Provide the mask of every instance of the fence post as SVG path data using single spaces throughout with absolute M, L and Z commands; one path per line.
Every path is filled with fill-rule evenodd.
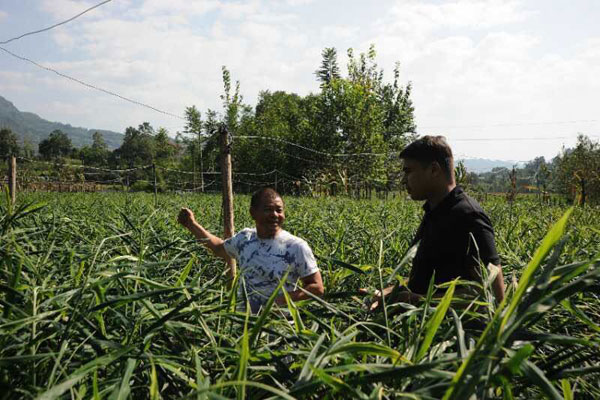
M 199 144 L 200 150 L 200 173 L 201 187 L 201 191 L 203 194 L 205 189 L 204 186 L 203 167 L 203 152 L 202 145 L 201 143 Z
M 152 166 L 154 181 L 154 190 L 155 208 L 157 205 L 157 184 L 156 169 L 155 165 L 153 162 Z
M 8 177 L 9 181 L 8 184 L 9 188 L 9 192 L 12 204 L 16 203 L 16 193 L 17 189 L 16 182 L 16 159 L 14 155 L 8 158 Z
M 224 124 L 219 127 L 220 131 L 221 147 L 222 155 L 221 159 L 222 163 L 221 167 L 222 185 L 222 200 L 224 223 L 224 238 L 226 239 L 232 237 L 234 233 L 234 219 L 233 200 L 232 177 L 231 150 L 231 146 L 229 133 Z M 230 260 L 228 264 L 227 276 L 229 280 L 228 286 L 233 285 L 233 282 L 236 275 L 236 264 L 235 260 Z

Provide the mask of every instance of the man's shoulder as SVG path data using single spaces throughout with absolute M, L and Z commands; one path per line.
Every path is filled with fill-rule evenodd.
M 297 236 L 292 234 L 286 230 L 282 230 L 279 235 L 278 238 L 280 240 L 288 247 L 292 247 L 299 246 L 299 247 L 308 246 L 308 243 L 303 239 Z
M 254 228 L 245 228 L 241 230 L 234 236 L 236 237 L 243 240 L 249 240 L 256 236 L 256 229 Z
M 453 213 L 459 216 L 467 218 L 483 214 L 485 214 L 485 212 L 479 203 L 473 198 L 463 191 L 458 197 L 457 201 L 451 209 Z
M 483 225 L 491 228 L 493 225 L 489 216 L 478 202 L 474 198 L 463 192 L 459 201 L 452 208 L 452 219 L 455 223 L 459 223 L 469 229 L 473 229 L 474 226 L 479 226 Z

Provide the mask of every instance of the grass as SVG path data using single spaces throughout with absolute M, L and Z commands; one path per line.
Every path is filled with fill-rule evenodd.
M 371 200 L 287 198 L 287 230 L 306 239 L 319 257 L 327 295 L 323 299 L 294 303 L 288 299 L 289 320 L 274 303 L 261 315 L 248 315 L 235 309 L 235 291 L 224 288 L 223 263 L 212 257 L 175 223 L 176 214 L 180 206 L 190 206 L 209 230 L 221 235 L 220 197 L 212 195 L 160 195 L 157 209 L 152 195 L 107 193 L 84 194 L 24 193 L 13 209 L 0 202 L 0 398 L 269 398 L 470 398 L 600 398 L 600 300 L 600 237 L 598 208 L 568 210 L 563 207 L 541 207 L 534 201 L 519 201 L 511 207 L 498 198 L 484 205 L 494 224 L 508 290 L 506 301 L 488 312 L 489 288 L 478 298 L 460 301 L 448 289 L 447 296 L 399 310 L 399 304 L 386 304 L 386 313 L 368 315 L 355 293 L 360 286 L 376 290 L 385 282 L 406 279 L 410 263 L 405 256 L 421 215 L 418 203 L 397 199 L 386 201 Z M 247 196 L 237 196 L 235 206 L 236 228 L 251 226 Z

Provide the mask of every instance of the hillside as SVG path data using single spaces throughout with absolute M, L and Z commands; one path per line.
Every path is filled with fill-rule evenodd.
M 474 158 L 470 159 L 462 159 L 465 166 L 469 172 L 481 173 L 490 171 L 494 168 L 498 167 L 511 168 L 515 165 L 521 165 L 522 163 L 515 161 L 498 160 L 494 160 L 478 158 Z
M 90 129 L 78 127 L 74 127 L 69 124 L 65 124 L 46 120 L 33 113 L 20 111 L 9 101 L 0 96 L 0 127 L 7 127 L 17 134 L 21 142 L 26 138 L 36 147 L 39 142 L 44 139 L 54 130 L 59 129 L 68 135 L 75 147 L 79 147 L 92 144 L 92 134 L 97 131 L 102 133 L 107 144 L 110 150 L 114 150 L 121 145 L 124 135 L 116 132 L 98 129 Z M 502 167 L 511 168 L 516 163 L 511 161 L 475 158 L 471 159 L 462 159 L 468 171 L 478 173 L 490 171 L 496 167 Z
M 11 129 L 18 136 L 21 143 L 27 138 L 37 149 L 37 144 L 48 136 L 50 132 L 58 129 L 67 134 L 75 147 L 79 147 L 92 144 L 92 134 L 97 131 L 101 133 L 110 150 L 114 150 L 121 145 L 123 138 L 123 134 L 111 131 L 98 129 L 89 129 L 78 127 L 74 127 L 68 124 L 48 121 L 33 113 L 20 111 L 9 101 L 0 96 L 0 127 L 6 127 Z

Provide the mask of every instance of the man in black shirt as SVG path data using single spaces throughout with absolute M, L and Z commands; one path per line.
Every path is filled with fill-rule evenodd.
M 384 290 L 385 297 L 392 292 L 396 301 L 412 303 L 417 302 L 427 291 L 432 275 L 436 284 L 452 281 L 456 278 L 481 282 L 480 260 L 486 267 L 490 263 L 498 267 L 498 273 L 491 286 L 498 302 L 504 298 L 504 284 L 500 261 L 494 243 L 494 233 L 490 219 L 476 201 L 470 197 L 455 183 L 453 156 L 450 148 L 442 136 L 425 136 L 408 145 L 400 155 L 404 162 L 403 170 L 404 174 L 403 181 L 412 200 L 424 200 L 425 213 L 412 244 L 418 244 L 417 252 L 412 265 L 407 288 L 389 287 Z M 370 309 L 375 309 L 381 296 L 377 293 Z

